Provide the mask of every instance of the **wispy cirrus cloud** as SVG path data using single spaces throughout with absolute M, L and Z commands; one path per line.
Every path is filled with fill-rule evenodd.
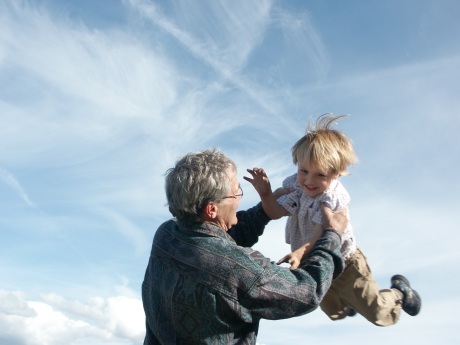
M 22 200 L 29 206 L 35 209 L 36 205 L 31 199 L 27 193 L 16 178 L 8 171 L 2 168 L 0 168 L 0 179 L 6 184 L 13 189 Z
M 295 74 L 299 70 L 290 70 L 291 65 L 301 59 L 307 69 L 314 70 L 320 80 L 327 74 L 328 64 L 326 49 L 305 11 L 295 14 L 273 8 L 273 1 L 250 3 L 242 1 L 229 3 L 219 2 L 210 6 L 196 7 L 184 9 L 184 3 L 180 2 L 170 18 L 163 14 L 163 8 L 153 2 L 142 0 L 129 0 L 129 4 L 154 24 L 167 32 L 198 60 L 212 69 L 223 82 L 235 87 L 259 107 L 269 117 L 271 122 L 275 121 L 285 127 L 286 132 L 295 132 L 296 128 L 288 119 L 283 109 L 291 98 L 298 102 L 299 95 L 294 92 L 291 85 L 284 85 L 283 73 L 287 72 Z M 268 42 L 264 42 L 274 30 L 279 32 L 281 39 L 273 42 L 276 47 L 290 51 L 277 67 L 263 72 L 280 78 L 275 86 L 268 76 L 266 80 L 246 72 L 248 67 L 255 67 L 252 61 L 256 58 L 271 60 L 269 56 L 265 56 Z M 277 138 L 279 134 L 264 123 L 260 118 L 254 117 L 255 111 L 244 109 L 245 116 L 239 115 L 247 125 L 257 122 L 259 127 Z M 244 121 L 248 117 L 254 121 Z M 234 103 L 233 108 L 240 109 Z M 185 19 L 179 16 L 185 14 Z

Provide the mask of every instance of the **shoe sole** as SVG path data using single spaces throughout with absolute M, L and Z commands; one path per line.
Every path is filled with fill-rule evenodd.
M 412 288 L 408 279 L 405 277 L 401 275 L 394 275 L 391 279 L 392 286 L 390 287 L 394 288 L 397 281 L 399 280 L 406 284 L 408 286 L 415 297 L 419 301 L 419 309 L 414 312 L 409 312 L 404 308 L 403 308 L 405 312 L 412 316 L 416 315 L 420 312 L 421 308 L 421 300 L 420 296 L 417 291 Z M 414 297 L 410 297 L 413 298 L 415 298 Z
M 415 298 L 419 301 L 418 309 L 414 311 L 408 310 L 407 310 L 403 308 L 406 313 L 412 316 L 416 316 L 420 312 L 421 308 L 421 300 L 420 296 L 416 290 L 411 289 L 413 294 L 414 294 Z

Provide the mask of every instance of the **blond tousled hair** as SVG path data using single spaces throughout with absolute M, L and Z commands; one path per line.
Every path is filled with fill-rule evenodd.
M 349 115 L 334 116 L 328 113 L 320 116 L 317 120 L 314 128 L 310 122 L 308 125 L 306 134 L 295 143 L 291 150 L 293 161 L 296 165 L 300 162 L 306 162 L 326 172 L 339 175 L 348 175 L 347 169 L 358 161 L 355 151 L 351 142 L 344 133 L 331 128 L 335 121 Z

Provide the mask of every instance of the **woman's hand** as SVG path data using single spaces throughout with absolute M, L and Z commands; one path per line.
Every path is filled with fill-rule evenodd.
M 349 221 L 348 216 L 348 208 L 344 208 L 338 211 L 333 212 L 331 209 L 324 205 L 322 206 L 323 218 L 323 229 L 331 228 L 342 234 L 347 226 Z

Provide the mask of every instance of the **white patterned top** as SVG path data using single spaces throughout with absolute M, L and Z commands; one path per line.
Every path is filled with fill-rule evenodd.
M 331 210 L 336 211 L 349 205 L 350 197 L 343 185 L 337 180 L 333 180 L 327 190 L 323 193 L 317 196 L 313 197 L 308 196 L 302 189 L 297 180 L 297 173 L 286 178 L 283 182 L 283 187 L 288 187 L 295 191 L 277 198 L 277 202 L 283 206 L 290 214 L 287 221 L 285 230 L 286 242 L 291 245 L 291 250 L 294 251 L 310 240 L 313 233 L 313 228 L 314 224 L 322 224 L 322 219 L 321 204 L 324 202 Z M 346 261 L 355 253 L 357 246 L 350 222 L 342 235 L 342 240 L 341 253 Z

